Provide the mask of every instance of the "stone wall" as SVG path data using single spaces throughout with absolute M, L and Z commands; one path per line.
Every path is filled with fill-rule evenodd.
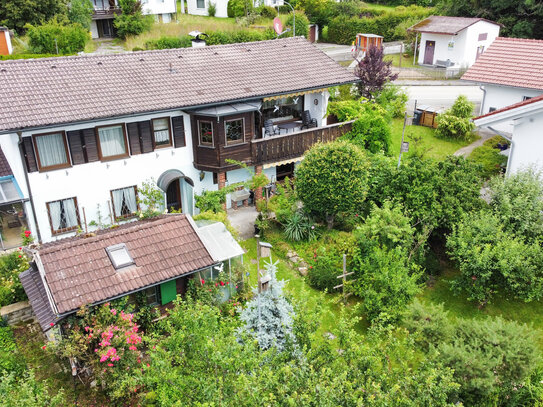
M 5 306 L 0 309 L 0 317 L 9 325 L 16 325 L 27 322 L 32 322 L 37 321 L 31 307 L 28 301 L 24 301 Z

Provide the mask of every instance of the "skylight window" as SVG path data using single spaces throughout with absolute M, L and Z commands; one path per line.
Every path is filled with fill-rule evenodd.
M 106 248 L 106 251 L 113 265 L 116 270 L 129 266 L 135 263 L 128 250 L 128 249 L 124 243 L 120 243 L 122 244 L 113 245 Z

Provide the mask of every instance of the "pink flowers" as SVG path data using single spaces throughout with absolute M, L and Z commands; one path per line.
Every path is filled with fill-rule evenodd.
M 110 312 L 114 315 L 118 314 L 117 313 L 116 309 L 111 309 Z
M 27 230 L 26 231 L 25 229 L 24 234 L 26 238 L 30 237 L 31 233 L 31 231 Z
M 201 279 L 201 284 L 204 285 L 205 284 L 205 280 L 203 279 Z

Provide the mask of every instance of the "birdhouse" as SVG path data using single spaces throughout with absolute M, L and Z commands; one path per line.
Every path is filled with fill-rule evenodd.
M 259 242 L 260 248 L 260 256 L 263 257 L 270 257 L 271 253 L 271 249 L 273 246 L 269 243 L 263 242 Z

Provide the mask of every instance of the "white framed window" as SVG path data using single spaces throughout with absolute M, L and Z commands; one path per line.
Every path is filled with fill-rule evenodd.
M 213 146 L 213 126 L 212 122 L 208 121 L 204 121 L 198 120 L 198 124 L 199 144 L 203 146 Z
M 80 222 L 79 213 L 77 207 L 77 201 L 76 197 L 75 197 L 54 201 L 46 203 L 52 234 L 60 234 L 78 229 Z
M 196 0 L 196 4 L 197 8 L 201 9 L 205 9 L 205 0 Z
M 171 134 L 170 121 L 170 117 L 164 118 L 158 118 L 152 120 L 153 137 L 155 148 L 167 147 L 172 146 Z
M 109 160 L 128 157 L 128 151 L 124 129 L 124 125 L 114 125 L 116 126 L 97 127 L 100 160 Z
M 137 186 L 131 186 L 129 187 L 121 188 L 109 191 L 111 192 L 112 203 L 114 214 L 116 219 L 123 218 L 127 218 L 135 215 L 138 209 L 137 200 Z
M 240 144 L 244 142 L 244 118 L 229 120 L 225 121 L 225 129 L 226 145 Z
M 70 163 L 66 138 L 64 132 L 55 132 L 57 133 L 52 133 L 37 135 L 33 136 L 37 158 L 38 164 L 40 170 L 51 170 L 69 167 Z

